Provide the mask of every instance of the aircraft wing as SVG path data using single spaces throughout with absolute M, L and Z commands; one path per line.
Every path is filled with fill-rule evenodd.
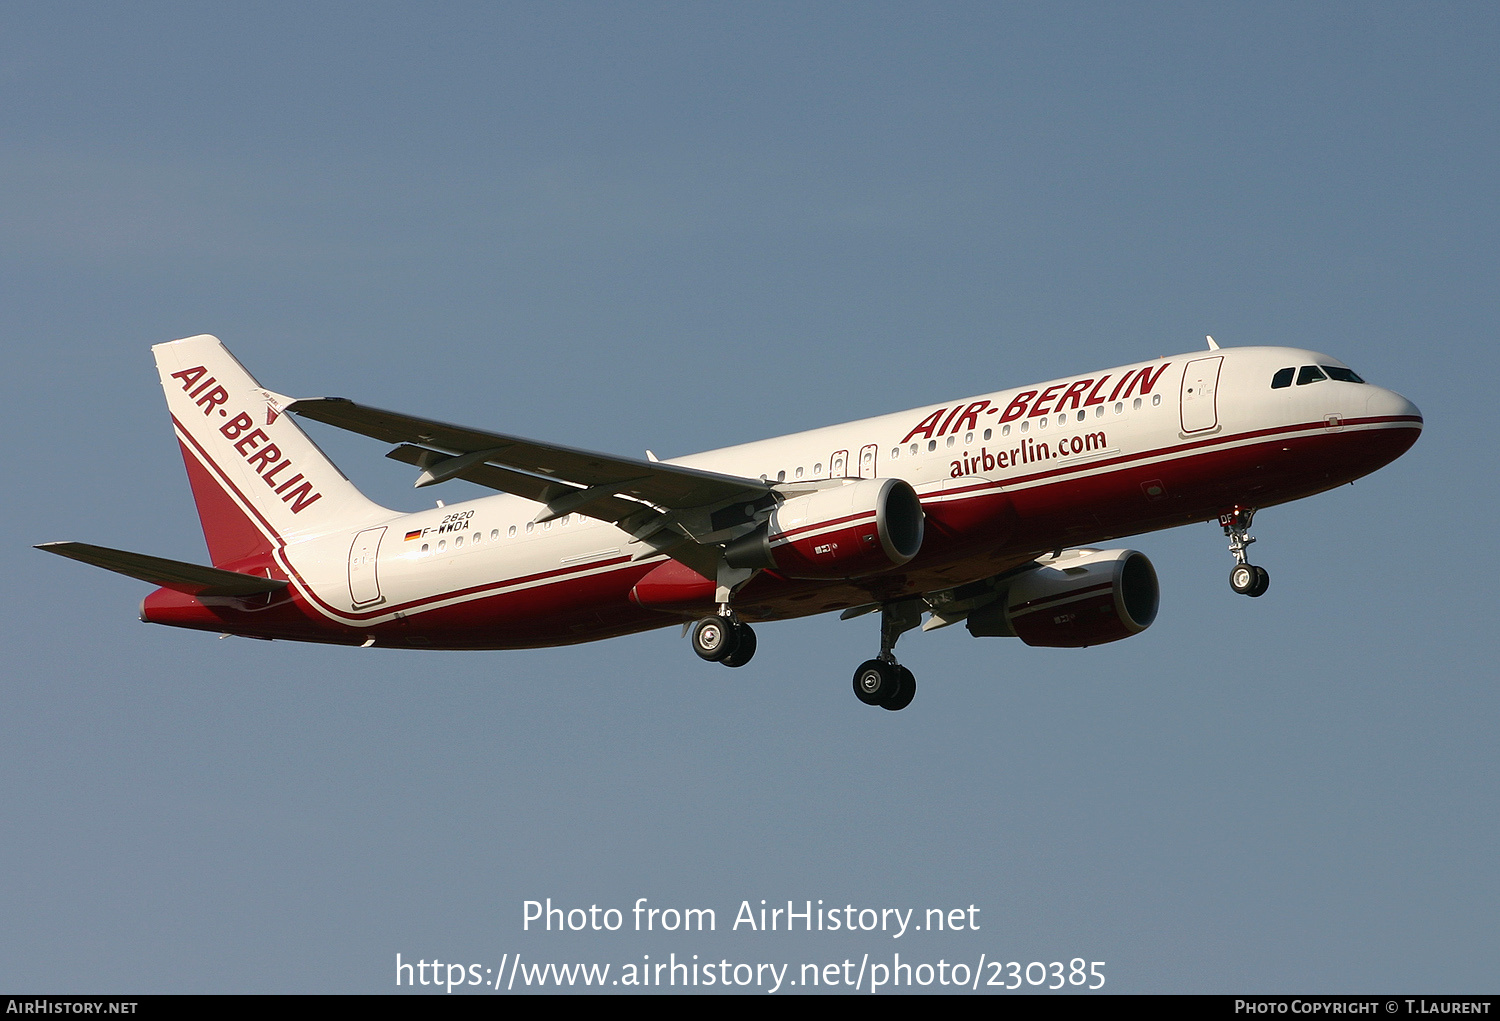
M 399 445 L 387 456 L 425 468 L 419 486 L 456 477 L 547 504 L 538 521 L 576 512 L 616 523 L 638 516 L 637 526 L 668 512 L 708 509 L 737 501 L 759 501 L 773 491 L 767 482 L 657 462 L 632 459 L 467 428 L 360 405 L 343 398 L 293 400 L 283 408 L 300 416 Z

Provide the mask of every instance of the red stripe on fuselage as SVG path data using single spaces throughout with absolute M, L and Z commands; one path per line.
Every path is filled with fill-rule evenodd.
M 1321 421 L 1269 428 L 1200 440 L 1108 458 L 1096 458 L 998 481 L 987 479 L 972 486 L 947 490 L 941 495 L 950 496 L 998 486 L 1013 489 L 1040 480 L 1081 472 L 1094 472 L 1100 469 L 1158 458 L 1168 458 L 1188 451 L 1232 444 L 1262 437 L 1281 436 L 1294 436 L 1327 429 L 1327 422 Z M 1355 428 L 1361 426 L 1382 425 L 1400 429 L 1404 423 L 1420 428 L 1423 419 L 1413 416 L 1389 416 L 1342 420 L 1342 430 L 1369 431 Z M 1055 456 L 1050 460 L 1063 460 Z

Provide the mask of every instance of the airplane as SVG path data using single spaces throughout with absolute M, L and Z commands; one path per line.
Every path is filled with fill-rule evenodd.
M 1416 441 L 1424 421 L 1410 400 L 1365 381 L 1336 358 L 1288 347 L 1219 348 L 1132 364 L 669 460 L 598 453 L 371 408 L 343 398 L 294 399 L 263 388 L 215 337 L 200 335 L 152 347 L 210 554 L 211 567 L 74 542 L 52 542 L 37 548 L 159 585 L 141 604 L 142 621 L 254 638 L 415 649 L 482 650 L 546 647 L 585 642 L 681 624 L 701 659 L 742 668 L 757 651 L 753 624 L 841 610 L 844 619 L 880 612 L 880 650 L 854 672 L 853 692 L 864 704 L 900 711 L 912 702 L 917 682 L 892 651 L 903 633 L 963 624 L 974 637 L 1016 637 L 1031 646 L 1084 647 L 1127 638 L 1151 626 L 1160 604 L 1156 571 L 1138 550 L 1095 548 L 1119 538 L 1201 521 L 1217 522 L 1230 542 L 1232 590 L 1254 598 L 1266 593 L 1270 575 L 1247 558 L 1255 512 L 1352 482 L 1399 457 Z M 462 478 L 499 494 L 404 514 L 366 499 L 308 437 L 293 417 L 324 423 L 394 445 L 387 456 L 419 469 L 418 488 Z

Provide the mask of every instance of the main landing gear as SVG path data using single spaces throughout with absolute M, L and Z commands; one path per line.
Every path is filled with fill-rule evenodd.
M 894 646 L 902 633 L 920 625 L 923 604 L 919 598 L 883 604 L 881 608 L 881 652 L 877 658 L 862 663 L 853 676 L 853 689 L 857 698 L 866 705 L 878 706 L 891 711 L 898 711 L 908 706 L 915 696 L 916 682 L 912 672 L 897 662 L 893 653 Z
M 904 710 L 912 701 L 916 692 L 916 681 L 911 671 L 898 663 L 892 651 L 901 634 L 920 625 L 924 604 L 920 597 L 881 604 L 881 648 L 878 657 L 860 665 L 853 676 L 853 690 L 862 703 L 894 711 Z M 731 667 L 743 666 L 750 661 L 756 650 L 756 637 L 752 627 L 738 619 L 726 601 L 721 601 L 715 614 L 700 619 L 690 628 L 693 650 L 701 659 Z
M 728 610 L 699 620 L 692 630 L 692 643 L 695 653 L 701 658 L 710 662 L 718 662 L 729 667 L 739 667 L 748 663 L 755 653 L 757 642 L 753 628 L 738 620 Z
M 1247 533 L 1254 518 L 1255 508 L 1236 507 L 1232 510 L 1219 516 L 1219 522 L 1225 534 L 1230 540 L 1229 549 L 1237 562 L 1230 574 L 1230 587 L 1237 593 L 1257 598 L 1264 594 L 1269 586 L 1269 575 L 1265 569 L 1249 563 L 1246 552 L 1248 546 L 1257 541 Z
M 717 612 L 698 621 L 692 628 L 692 643 L 695 653 L 705 661 L 721 663 L 729 667 L 739 667 L 749 663 L 756 650 L 756 637 L 751 627 L 740 620 L 730 607 L 730 600 L 733 590 L 754 575 L 754 569 L 732 567 L 722 559 L 718 564 L 716 594 Z

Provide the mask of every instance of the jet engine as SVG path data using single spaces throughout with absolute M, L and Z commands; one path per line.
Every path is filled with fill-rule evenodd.
M 754 530 L 725 545 L 725 556 L 729 566 L 743 568 L 772 568 L 789 578 L 825 580 L 865 577 L 901 566 L 916 556 L 923 540 L 924 517 L 919 498 L 911 486 L 901 479 L 888 478 L 860 480 L 787 498 Z
M 1010 579 L 997 599 L 969 613 L 965 624 L 974 637 L 1015 636 L 1030 646 L 1079 648 L 1115 641 L 1144 631 L 1156 619 L 1159 603 L 1159 586 L 1154 568 L 1145 554 L 1131 550 L 1069 550 L 1056 557 L 1039 560 L 1036 567 Z

